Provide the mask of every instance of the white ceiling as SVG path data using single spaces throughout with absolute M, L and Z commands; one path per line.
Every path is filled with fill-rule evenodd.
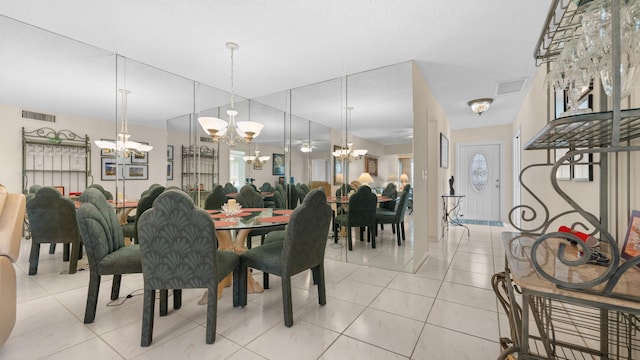
M 107 52 L 113 52 L 183 77 L 225 90 L 230 88 L 229 52 L 223 44 L 232 40 L 241 46 L 235 57 L 235 92 L 246 98 L 262 98 L 266 104 L 270 96 L 282 104 L 282 95 L 271 95 L 296 88 L 296 96 L 319 99 L 328 89 L 341 89 L 340 82 L 307 86 L 348 75 L 414 60 L 450 119 L 452 129 L 508 124 L 514 120 L 536 68 L 532 53 L 552 0 L 465 0 L 445 1 L 423 0 L 326 0 L 322 1 L 300 0 L 196 0 L 186 1 L 164 0 L 68 0 L 61 2 L 42 0 L 3 0 L 0 4 L 0 14 L 105 50 L 103 55 L 98 50 L 86 55 L 81 64 L 62 57 L 27 56 L 19 51 L 27 35 L 14 36 L 13 30 L 4 27 L 0 35 L 0 71 L 6 85 L 0 89 L 0 99 L 19 105 L 21 100 L 18 89 L 31 78 L 41 82 L 48 76 L 47 84 L 53 88 L 66 77 L 65 66 L 88 67 L 105 75 L 84 88 L 60 89 L 54 103 L 70 97 L 112 91 L 109 75 L 113 68 L 106 59 Z M 399 66 L 350 78 L 349 87 L 362 88 L 360 99 L 353 97 L 353 133 L 389 144 L 410 142 L 411 112 L 410 86 L 397 76 L 406 77 L 409 66 Z M 181 78 L 166 79 L 167 86 L 181 87 L 181 99 L 155 99 L 157 104 L 177 103 L 189 109 L 192 87 Z M 335 115 L 322 114 L 322 100 L 311 107 L 299 110 L 300 116 L 335 127 Z M 484 97 L 496 98 L 492 108 L 480 118 L 468 109 L 467 100 Z M 524 91 L 497 96 L 497 83 L 526 78 Z M 96 111 L 99 107 L 90 98 L 75 102 L 73 111 Z M 186 113 L 166 108 L 163 120 Z M 36 63 L 44 61 L 54 64 L 55 71 L 32 71 L 48 67 Z M 30 90 L 30 96 L 56 98 L 50 94 Z M 55 47 L 55 41 L 40 40 L 41 47 Z M 104 111 L 112 111 L 112 105 L 105 105 Z M 304 88 L 319 91 L 305 93 Z M 77 85 L 85 79 L 74 79 Z

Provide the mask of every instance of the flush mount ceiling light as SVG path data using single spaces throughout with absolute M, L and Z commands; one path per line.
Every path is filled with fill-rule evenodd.
M 489 109 L 493 101 L 493 99 L 489 98 L 480 98 L 482 99 L 477 99 L 469 101 L 468 104 L 471 108 L 473 112 L 479 115 L 481 115 Z
M 236 123 L 235 118 L 238 114 L 234 106 L 234 51 L 239 49 L 238 44 L 231 42 L 227 42 L 226 47 L 231 51 L 231 96 L 230 109 L 226 111 L 229 117 L 229 122 L 213 117 L 199 117 L 198 121 L 205 132 L 210 135 L 214 142 L 218 142 L 222 141 L 227 143 L 231 147 L 235 147 L 239 141 L 248 143 L 259 135 L 264 126 L 263 124 L 252 121 L 241 121 Z

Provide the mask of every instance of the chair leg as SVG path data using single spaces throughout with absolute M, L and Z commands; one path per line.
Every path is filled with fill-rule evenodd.
M 68 244 L 65 244 L 65 249 L 69 249 L 67 247 L 71 245 L 71 252 L 69 262 L 69 274 L 73 274 L 77 272 L 77 265 L 80 251 L 80 243 L 78 240 L 77 242 Z
M 118 299 L 119 295 L 121 280 L 121 274 L 114 274 L 113 277 L 113 281 L 111 295 L 111 300 L 114 300 Z
M 398 247 L 402 245 L 401 238 L 400 229 L 399 224 L 395 224 L 395 227 L 397 228 L 396 235 Z
M 176 310 L 181 308 L 182 300 L 182 293 L 181 289 L 174 289 L 173 292 L 173 306 Z
M 322 306 L 326 305 L 326 296 L 325 283 L 324 268 L 324 264 L 321 264 L 313 269 L 314 279 L 318 282 L 316 282 L 318 289 L 318 300 L 320 305 Z
M 54 254 L 56 250 L 56 243 L 50 243 L 49 250 L 49 254 Z
M 29 262 L 29 275 L 35 275 L 37 272 L 38 264 L 39 260 L 40 244 L 33 239 L 32 240 L 31 249 L 30 253 Z
M 91 323 L 94 321 L 96 313 L 98 296 L 99 292 L 100 284 L 100 276 L 95 273 L 96 272 L 90 271 L 90 279 L 88 289 L 87 299 L 85 312 L 84 323 Z
M 152 341 L 153 335 L 154 316 L 155 298 L 155 289 L 148 290 L 144 289 L 143 312 L 142 330 L 141 337 L 141 346 L 146 347 L 150 345 Z
M 397 231 L 396 226 L 395 224 L 392 224 L 392 233 L 395 234 L 396 234 Z
M 265 289 L 269 289 L 269 273 L 263 271 L 263 288 Z
M 208 289 L 207 319 L 206 330 L 206 344 L 214 344 L 216 335 L 217 299 L 217 284 L 212 284 Z
M 70 260 L 70 243 L 64 243 L 63 246 L 63 261 L 66 262 Z
M 402 238 L 403 242 L 404 241 L 406 240 L 405 235 L 405 230 L 404 221 L 401 221 L 400 223 Z
M 347 226 L 347 234 L 348 250 L 351 251 L 353 250 L 352 239 L 352 234 L 351 227 L 349 226 Z
M 159 309 L 160 316 L 166 316 L 168 313 L 168 289 L 160 289 L 160 311 Z
M 372 226 L 368 226 L 367 229 L 368 235 L 371 239 L 371 244 L 373 249 L 377 248 L 376 247 L 376 239 L 375 228 L 376 228 L 375 224 Z M 373 230 L 372 232 L 372 228 L 373 226 Z
M 240 266 L 236 266 L 233 271 L 233 307 L 237 307 L 241 305 L 241 287 L 240 289 L 241 280 L 240 282 L 241 276 L 241 271 Z M 245 305 L 246 303 L 246 292 L 245 294 Z M 244 283 L 246 284 L 246 279 Z
M 364 227 L 360 226 L 362 227 L 359 227 L 360 235 L 360 241 L 364 241 Z M 367 239 L 368 241 L 370 240 L 368 239 Z
M 293 324 L 292 296 L 291 293 L 291 279 L 289 275 L 284 274 L 281 276 L 282 286 L 283 312 L 284 312 L 284 322 L 286 327 L 291 327 Z

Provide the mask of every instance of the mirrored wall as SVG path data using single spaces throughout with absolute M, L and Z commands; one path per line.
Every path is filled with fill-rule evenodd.
M 216 184 L 232 183 L 239 188 L 249 180 L 259 187 L 263 184 L 328 184 L 332 196 L 341 183 L 356 180 L 362 172 L 370 171 L 374 181 L 369 185 L 378 191 L 390 181 L 399 177 L 399 158 L 410 159 L 412 148 L 412 66 L 409 62 L 326 81 L 249 100 L 236 96 L 237 121 L 257 121 L 265 125 L 260 135 L 249 144 L 241 144 L 232 149 L 225 144 L 213 143 L 198 123 L 198 116 L 215 116 L 226 120 L 231 96 L 228 92 L 153 67 L 4 17 L 0 17 L 0 33 L 12 35 L 0 37 L 0 48 L 6 50 L 0 58 L 0 78 L 4 79 L 0 92 L 0 116 L 10 120 L 0 139 L 7 146 L 20 150 L 20 128 L 30 131 L 45 127 L 70 130 L 91 140 L 88 183 L 99 183 L 118 199 L 136 199 L 153 183 L 180 188 L 188 192 L 199 205 Z M 326 256 L 346 261 L 411 271 L 412 245 L 389 247 L 389 253 L 383 253 L 382 248 L 358 252 L 347 252 L 344 239 L 331 244 Z M 115 156 L 95 146 L 94 140 L 114 141 L 125 128 L 132 140 L 153 146 L 152 150 L 142 155 Z M 330 153 L 348 142 L 355 148 L 368 150 L 366 158 L 339 161 Z M 23 183 L 22 174 L 17 171 L 0 180 L 16 192 L 33 184 Z M 21 117 L 22 110 L 55 116 L 55 123 Z M 270 158 L 262 163 L 238 161 L 239 157 L 257 154 Z M 2 156 L 8 168 L 21 169 L 20 157 Z M 397 259 L 387 263 L 373 260 L 377 257 Z M 120 90 L 127 91 L 126 106 Z M 400 143 L 396 140 L 400 135 L 405 139 Z

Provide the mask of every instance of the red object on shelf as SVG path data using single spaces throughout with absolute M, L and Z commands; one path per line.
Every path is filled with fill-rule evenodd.
M 594 237 L 588 234 L 581 232 L 577 231 L 566 226 L 561 226 L 558 230 L 559 232 L 572 233 L 584 242 L 590 247 L 593 247 L 597 245 L 599 241 Z

